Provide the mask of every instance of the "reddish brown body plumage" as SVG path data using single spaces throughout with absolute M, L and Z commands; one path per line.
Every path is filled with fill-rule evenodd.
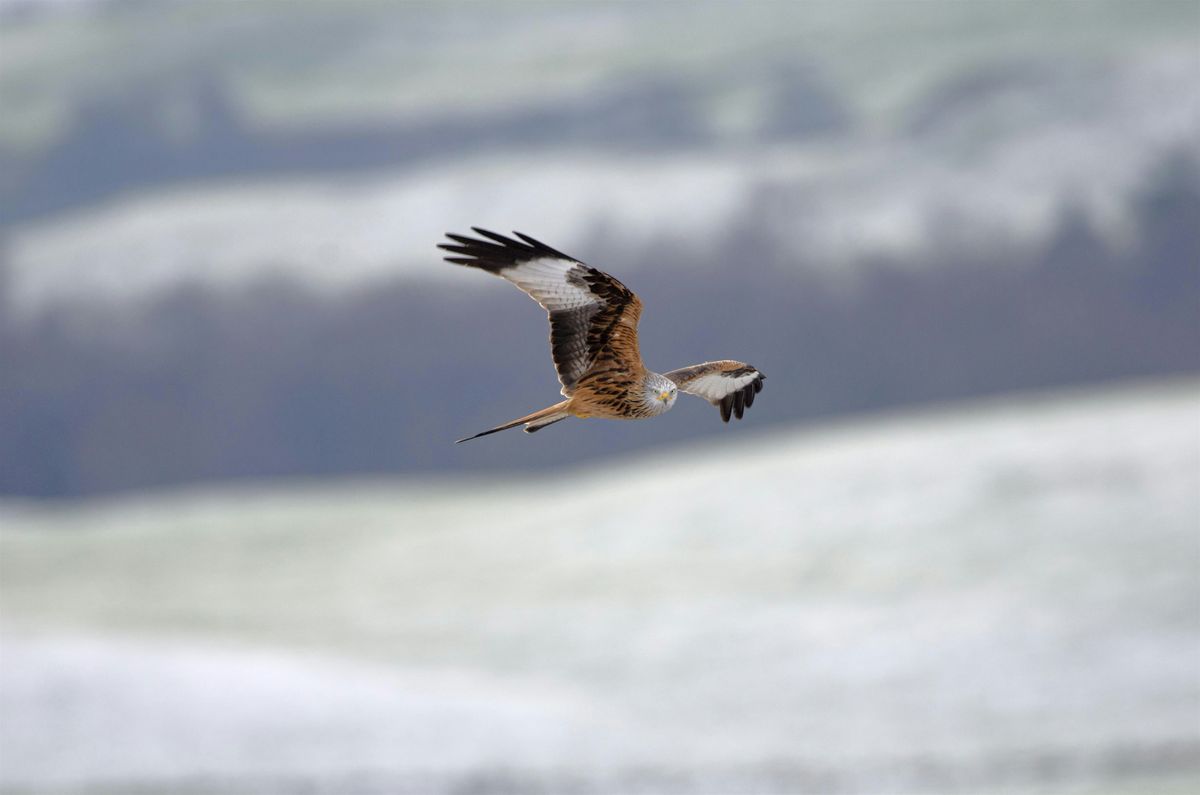
M 446 261 L 482 269 L 511 281 L 549 312 L 551 353 L 566 401 L 467 438 L 474 438 L 521 425 L 530 433 L 569 416 L 632 419 L 651 417 L 665 412 L 673 405 L 676 389 L 701 396 L 720 407 L 724 422 L 734 413 L 739 419 L 761 389 L 764 376 L 753 367 L 730 360 L 706 363 L 660 375 L 644 367 L 638 345 L 638 326 L 642 305 L 640 299 L 618 280 L 521 233 L 514 233 L 518 240 L 473 227 L 483 239 L 447 234 L 453 242 L 438 245 L 452 254 Z

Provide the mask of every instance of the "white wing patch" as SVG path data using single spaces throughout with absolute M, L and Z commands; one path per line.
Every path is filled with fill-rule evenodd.
M 702 397 L 711 402 L 716 403 L 729 394 L 739 390 L 754 382 L 760 375 L 756 372 L 738 377 L 732 377 L 722 374 L 713 374 L 700 376 L 687 383 L 686 387 L 680 387 L 685 392 Z
M 664 374 L 684 392 L 696 395 L 719 407 L 723 421 L 728 422 L 731 415 L 741 419 L 746 409 L 753 405 L 755 397 L 762 389 L 765 376 L 755 368 L 740 362 L 729 360 L 721 360 L 679 369 Z
M 548 311 L 578 308 L 600 303 L 581 278 L 573 281 L 567 278 L 570 271 L 577 271 L 581 277 L 585 270 L 578 262 L 554 258 L 541 258 L 520 263 L 502 270 L 497 273 L 528 294 Z

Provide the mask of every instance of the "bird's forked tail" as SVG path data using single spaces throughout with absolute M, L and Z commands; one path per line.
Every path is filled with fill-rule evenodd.
M 456 441 L 456 444 L 512 428 L 524 424 L 526 433 L 533 433 L 542 428 L 571 416 L 567 409 L 569 403 L 568 399 L 515 420 Z

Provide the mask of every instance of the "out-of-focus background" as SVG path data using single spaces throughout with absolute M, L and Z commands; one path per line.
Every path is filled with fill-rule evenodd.
M 1196 1 L 453 4 L 0 1 L 0 791 L 7 793 L 962 793 L 1182 793 L 1200 790 L 1200 9 Z M 472 225 L 524 232 L 616 275 L 643 297 L 642 353 L 658 372 L 711 358 L 743 358 L 770 376 L 747 419 L 724 426 L 714 408 L 688 397 L 654 423 L 565 422 L 531 438 L 515 431 L 456 447 L 450 441 L 555 401 L 544 314 L 505 282 L 441 262 L 435 243 Z

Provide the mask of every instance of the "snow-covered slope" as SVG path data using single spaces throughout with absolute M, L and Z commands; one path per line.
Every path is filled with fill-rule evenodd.
M 361 791 L 596 792 L 967 791 L 1094 786 L 1105 792 L 1175 792 L 1200 783 L 1200 569 L 1200 383 L 1190 381 L 1017 400 L 665 451 L 658 456 L 524 481 L 459 481 L 291 484 L 56 505 L 0 504 L 0 589 L 3 635 L 0 681 L 0 786 L 7 790 Z
M 1187 150 L 1200 129 L 1200 91 L 1194 90 L 1197 62 L 1190 52 L 1168 51 L 1126 60 L 1120 70 L 1067 72 L 1015 93 L 1022 109 L 1019 125 L 1001 97 L 948 111 L 919 135 L 902 130 L 848 134 L 834 141 L 638 154 L 547 148 L 498 152 L 361 176 L 218 182 L 142 193 L 16 227 L 7 243 L 13 306 L 28 314 L 64 301 L 137 300 L 189 282 L 229 288 L 281 273 L 327 290 L 344 290 L 389 277 L 439 279 L 447 274 L 433 246 L 445 231 L 479 225 L 507 231 L 516 227 L 580 257 L 598 230 L 618 231 L 622 246 L 637 254 L 628 265 L 654 265 L 653 246 L 713 247 L 748 217 L 768 228 L 798 269 L 819 269 L 827 275 L 852 274 L 855 264 L 881 254 L 919 262 L 943 245 L 948 218 L 957 234 L 989 246 L 1001 241 L 1035 244 L 1049 234 L 1067 207 L 1082 212 L 1117 242 L 1128 231 L 1130 203 L 1168 152 Z
M 362 285 L 383 277 L 436 278 L 445 272 L 433 246 L 444 231 L 474 225 L 527 231 L 573 253 L 601 231 L 615 232 L 632 260 L 654 265 L 654 245 L 691 245 L 702 251 L 735 238 L 749 219 L 795 267 L 842 271 L 877 256 L 922 262 L 931 249 L 970 240 L 972 247 L 1037 243 L 1066 210 L 1081 211 L 1114 239 L 1128 234 L 1128 203 L 1170 152 L 1192 152 L 1200 127 L 1196 10 L 1186 3 L 904 3 L 700 4 L 681 15 L 674 3 L 536 5 L 502 4 L 486 9 L 312 2 L 303 15 L 274 6 L 217 5 L 200 15 L 174 4 L 33 21 L 0 28 L 0 139 L 58 141 L 82 96 L 116 102 L 110 111 L 136 131 L 162 115 L 187 117 L 188 74 L 220 85 L 246 130 L 334 130 L 360 123 L 439 124 L 480 136 L 474 145 L 435 147 L 419 159 L 383 161 L 368 171 L 332 173 L 341 151 L 331 141 L 298 172 L 213 171 L 204 178 L 129 184 L 84 207 L 33 217 L 5 228 L 0 250 L 13 306 L 30 313 L 67 301 L 131 300 L 189 283 L 239 285 L 280 272 L 328 290 Z M 631 127 L 657 142 L 649 147 L 579 138 L 572 125 L 541 138 L 537 119 L 570 107 L 634 114 Z M 792 137 L 763 132 L 772 113 L 803 115 L 814 99 L 789 93 L 785 74 L 803 75 L 846 114 L 846 128 L 834 134 Z M 675 85 L 691 133 L 665 132 L 621 105 L 609 105 L 632 86 Z M 59 172 L 61 198 L 86 193 L 89 156 Z M 143 118 L 112 96 L 150 103 L 156 86 L 178 92 L 177 102 Z M 38 167 L 36 158 L 9 169 L 17 175 Z M 502 132 L 526 116 L 531 129 Z M 155 48 L 129 47 L 129 41 L 155 41 Z

